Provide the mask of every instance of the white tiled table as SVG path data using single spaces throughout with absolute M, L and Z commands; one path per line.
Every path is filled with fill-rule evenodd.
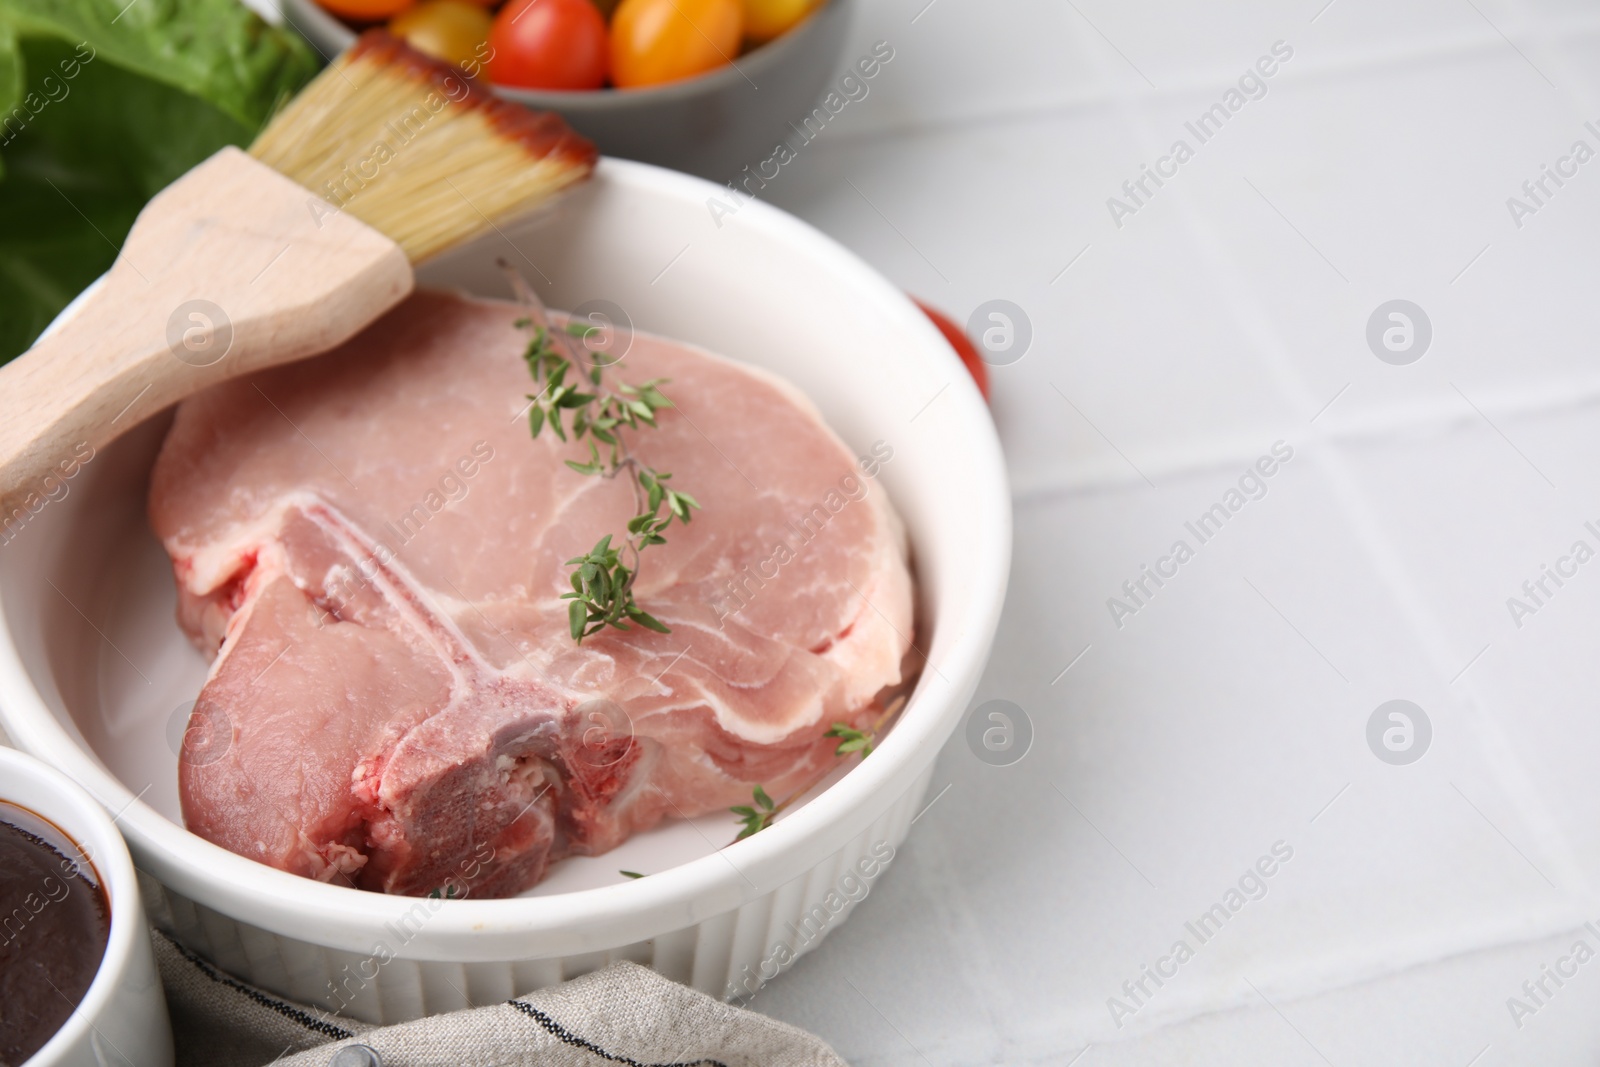
M 1533 1001 L 1521 989 L 1600 924 L 1600 655 L 1600 559 L 1587 564 L 1518 629 L 1505 601 L 1600 522 L 1600 255 L 1600 157 L 1585 165 L 1518 229 L 1505 200 L 1600 126 L 1600 10 L 1573 0 L 1355 0 L 1189 4 L 1103 0 L 868 0 L 848 57 L 887 39 L 896 59 L 768 189 L 768 198 L 830 232 L 907 288 L 963 319 L 983 301 L 1004 297 L 1027 311 L 1034 341 L 1022 360 L 993 370 L 995 411 L 1014 479 L 1018 542 L 1006 615 L 979 701 L 1006 697 L 1025 708 L 1037 732 L 1032 751 L 1012 767 L 984 765 L 957 735 L 942 756 L 933 787 L 943 792 L 853 920 L 756 998 L 755 1007 L 824 1035 L 854 1064 L 1594 1064 L 1600 1054 L 1600 961 Z M 1105 602 L 1158 557 L 1277 440 L 1295 456 L 1119 630 Z M 1395 297 L 1420 304 L 1434 327 L 1431 348 L 1408 367 L 1382 363 L 1366 345 L 1368 315 Z M 1421 761 L 1393 767 L 1368 750 L 1365 724 L 1379 704 L 1397 697 L 1425 708 L 1434 736 Z M 1294 56 L 1203 146 L 1185 128 L 1280 39 Z M 1185 930 L 1279 840 L 1294 854 L 1204 946 Z M 1119 229 L 1105 202 L 1183 136 L 1195 155 Z M 1182 937 L 1197 951 L 1118 1028 L 1107 1002 Z M 1538 1009 L 1513 1020 L 1510 996 Z
M 1026 709 L 1037 736 L 1027 756 L 1008 768 L 980 763 L 958 734 L 939 761 L 933 804 L 855 917 L 751 1004 L 822 1035 L 858 1066 L 964 1064 L 1587 1065 L 1600 1059 L 1600 957 L 1534 1000 L 1522 990 L 1584 941 L 1600 953 L 1600 802 L 1600 558 L 1586 565 L 1517 628 L 1505 603 L 1580 538 L 1600 551 L 1600 455 L 1600 157 L 1587 163 L 1518 229 L 1505 202 L 1582 139 L 1599 153 L 1600 11 L 1578 0 L 1213 0 L 865 0 L 847 59 L 887 40 L 896 57 L 764 194 L 842 241 L 911 291 L 960 317 L 999 297 L 1025 309 L 1034 337 L 1022 360 L 993 369 L 995 413 L 1012 469 L 1018 539 L 1007 613 L 978 702 L 1005 697 Z M 1156 560 L 1278 440 L 1295 456 L 1120 629 L 1105 602 Z M 1392 367 L 1368 350 L 1365 324 L 1376 307 L 1399 297 L 1424 308 L 1435 336 L 1420 362 Z M 1368 749 L 1365 725 L 1378 704 L 1399 697 L 1425 708 L 1434 737 L 1418 763 L 1392 767 Z M 1294 53 L 1204 145 L 1186 128 L 1280 40 Z M 1187 928 L 1279 841 L 1294 853 L 1204 945 Z M 1195 154 L 1119 228 L 1106 204 L 1181 137 Z M 1183 938 L 1195 954 L 1136 1004 L 1123 990 Z M 1138 1009 L 1116 1022 L 1108 997 Z

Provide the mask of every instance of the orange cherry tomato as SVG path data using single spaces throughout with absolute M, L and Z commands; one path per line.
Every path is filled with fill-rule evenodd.
M 331 13 L 356 22 L 373 22 L 389 18 L 413 6 L 416 0 L 318 0 L 319 5 Z
M 468 0 L 425 0 L 390 21 L 389 30 L 419 51 L 464 68 L 483 62 L 489 53 L 485 44 L 492 22 L 492 16 L 481 6 Z
M 656 85 L 688 78 L 731 63 L 738 53 L 743 31 L 743 12 L 741 0 L 623 0 L 614 14 L 611 27 L 611 75 L 614 85 L 623 88 Z
M 764 43 L 787 32 L 806 18 L 819 6 L 819 0 L 742 0 L 745 37 L 756 43 Z
M 913 297 L 914 301 L 937 327 L 954 349 L 973 378 L 985 400 L 989 400 L 989 384 L 986 365 L 981 359 L 975 346 L 960 327 L 946 316 Z
M 604 86 L 607 64 L 607 31 L 604 19 L 591 0 L 511 0 L 496 16 L 488 37 L 489 48 L 488 75 L 493 83 L 515 87 L 560 90 L 593 90 Z

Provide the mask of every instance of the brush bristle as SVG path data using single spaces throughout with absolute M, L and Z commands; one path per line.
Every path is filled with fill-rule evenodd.
M 271 120 L 250 148 L 251 155 L 395 240 L 415 263 L 530 211 L 591 173 L 597 156 L 594 146 L 571 130 L 557 114 L 530 111 L 491 94 L 456 69 L 420 53 L 381 29 L 366 32 Z

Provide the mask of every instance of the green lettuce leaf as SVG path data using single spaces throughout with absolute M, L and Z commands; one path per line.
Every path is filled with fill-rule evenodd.
M 0 25 L 8 25 L 17 38 L 50 37 L 90 47 L 98 59 L 200 98 L 247 126 L 257 128 L 283 99 L 297 90 L 315 70 L 315 58 L 295 35 L 271 26 L 236 0 L 0 0 Z M 15 106 L 0 95 L 0 114 Z
M 0 0 L 0 311 L 0 363 L 21 352 L 72 297 L 110 265 L 139 210 L 152 195 L 225 144 L 247 144 L 277 106 L 315 73 L 316 59 L 292 34 L 269 26 L 234 0 L 33 0 Z

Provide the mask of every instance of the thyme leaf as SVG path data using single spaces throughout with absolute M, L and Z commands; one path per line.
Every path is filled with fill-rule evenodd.
M 734 840 L 741 840 L 767 828 L 777 811 L 777 806 L 761 785 L 757 784 L 753 791 L 753 805 L 731 807 L 730 811 L 739 817 L 744 827 Z
M 836 756 L 844 756 L 859 750 L 864 757 L 870 754 L 873 748 L 871 735 L 841 722 L 835 722 L 823 736 L 840 738 L 840 742 L 835 751 Z

